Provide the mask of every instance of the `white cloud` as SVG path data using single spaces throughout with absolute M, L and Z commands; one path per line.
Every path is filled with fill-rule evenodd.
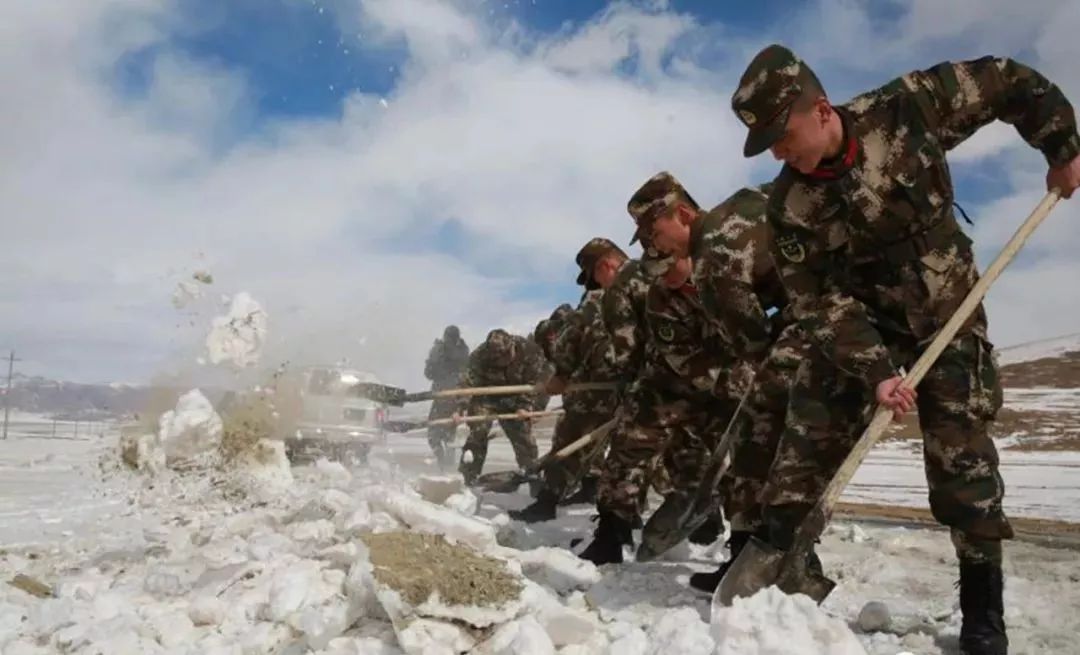
M 405 43 L 410 59 L 385 108 L 377 96 L 351 95 L 340 119 L 283 120 L 237 142 L 234 127 L 250 109 L 252 90 L 236 71 L 186 59 L 162 41 L 175 19 L 171 3 L 144 0 L 8 3 L 0 12 L 0 148 L 0 217 L 6 250 L 0 262 L 0 330 L 37 370 L 66 377 L 128 379 L 190 370 L 216 306 L 178 313 L 168 300 L 177 281 L 204 267 L 217 280 L 208 297 L 247 289 L 270 315 L 269 361 L 329 361 L 344 356 L 394 382 L 417 386 L 426 349 L 447 322 L 460 323 L 472 345 L 495 325 L 527 330 L 557 302 L 572 301 L 573 255 L 586 238 L 601 234 L 625 241 L 632 231 L 624 202 L 640 182 L 661 168 L 673 171 L 703 203 L 717 202 L 741 185 L 775 170 L 773 162 L 741 159 L 742 130 L 729 114 L 730 87 L 757 44 L 732 36 L 707 52 L 729 56 L 703 69 L 696 58 L 717 29 L 658 5 L 616 3 L 585 24 L 542 36 L 447 0 L 367 0 L 340 15 L 344 33 L 365 32 L 364 42 Z M 970 26 L 945 35 L 916 9 L 899 23 L 904 30 L 851 36 L 849 31 L 872 23 L 854 3 L 825 1 L 837 21 L 796 41 L 831 74 L 846 46 L 867 48 L 866 69 L 902 73 L 889 54 L 957 36 L 979 43 L 978 31 L 992 28 L 1031 45 L 1078 95 L 1080 80 L 1069 64 L 1075 44 L 1062 22 L 1080 27 L 1076 11 L 1059 2 L 1041 18 L 1012 19 L 1013 27 L 966 12 Z M 1055 277 L 1074 270 L 1076 210 L 1071 207 L 1049 222 L 1022 274 L 1010 271 L 991 301 L 995 339 L 1001 343 L 1076 330 L 1076 317 L 1053 309 L 1073 290 Z M 957 162 L 982 162 L 990 153 L 1018 163 L 1010 184 L 1024 193 L 977 210 L 981 262 L 1021 218 L 1016 209 L 1038 195 L 1038 161 L 1000 130 L 973 139 Z M 151 43 L 164 48 L 145 100 L 117 96 L 108 75 L 118 57 Z M 444 252 L 435 236 L 451 223 L 461 235 L 459 252 Z M 534 301 L 519 292 L 522 287 L 565 289 L 565 297 Z M 935 63 L 930 46 L 900 57 L 903 66 Z M 636 56 L 637 77 L 618 72 L 620 62 Z M 1042 284 L 1061 283 L 1036 294 L 1019 281 Z M 1037 328 L 1019 318 L 1039 314 Z

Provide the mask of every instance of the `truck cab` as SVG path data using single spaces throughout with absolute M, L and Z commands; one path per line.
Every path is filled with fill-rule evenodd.
M 387 405 L 351 394 L 350 388 L 361 382 L 379 383 L 378 379 L 372 374 L 350 368 L 313 366 L 301 370 L 299 390 L 301 407 L 294 434 L 286 439 L 286 447 L 292 460 L 325 457 L 347 464 L 366 461 L 372 445 L 386 442 L 384 424 L 387 418 Z

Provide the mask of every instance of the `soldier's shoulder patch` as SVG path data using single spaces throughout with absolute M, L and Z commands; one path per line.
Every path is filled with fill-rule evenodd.
M 665 324 L 658 327 L 657 332 L 658 337 L 663 341 L 670 342 L 674 339 L 675 333 L 674 328 L 670 325 Z
M 776 242 L 778 248 L 783 256 L 789 261 L 793 263 L 800 263 L 804 261 L 806 256 L 805 246 L 799 240 L 797 236 L 790 234 L 785 234 L 777 237 Z

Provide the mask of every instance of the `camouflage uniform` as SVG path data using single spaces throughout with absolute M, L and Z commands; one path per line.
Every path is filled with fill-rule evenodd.
M 736 531 L 753 531 L 760 523 L 760 497 L 783 430 L 790 389 L 794 381 L 796 369 L 808 345 L 796 328 L 785 329 L 785 295 L 770 254 L 772 232 L 764 214 L 771 185 L 741 189 L 711 211 L 702 213 L 691 223 L 687 250 L 693 265 L 692 280 L 698 289 L 701 306 L 733 360 L 741 362 L 718 379 L 717 397 L 731 399 L 741 398 L 752 374 L 756 370 L 745 404 L 732 429 L 734 433 L 730 466 L 720 485 L 725 512 Z M 661 172 L 645 183 L 634 195 L 630 204 L 635 207 L 639 231 L 651 229 L 651 221 L 672 211 L 679 202 L 697 206 L 672 174 Z
M 609 381 L 615 379 L 602 358 L 595 358 L 595 340 L 608 338 L 605 333 L 586 329 L 587 325 L 598 323 L 604 290 L 592 289 L 584 294 L 572 320 L 565 321 L 552 347 L 552 361 L 557 376 L 572 383 Z M 609 391 L 568 392 L 562 397 L 565 414 L 557 421 L 552 442 L 552 451 L 558 451 L 611 419 L 618 405 L 618 394 Z M 546 487 L 560 498 L 572 491 L 571 487 L 585 475 L 598 477 L 600 473 L 600 459 L 595 457 L 596 449 L 587 447 L 556 465 L 549 466 L 544 473 Z M 590 466 L 587 472 L 581 469 L 586 465 Z
M 600 481 L 599 504 L 628 522 L 639 516 L 652 476 L 660 473 L 652 482 L 662 494 L 693 494 L 700 480 L 701 469 L 715 438 L 723 432 L 735 405 L 728 399 L 715 397 L 717 379 L 729 371 L 733 363 L 719 336 L 706 319 L 693 286 L 687 285 L 674 291 L 658 281 L 651 285 L 647 293 L 645 313 L 646 342 L 642 368 L 638 379 L 629 390 L 626 405 L 626 417 L 615 436 Z
M 432 381 L 431 391 L 439 391 L 455 387 L 468 362 L 469 348 L 461 338 L 458 328 L 452 325 L 447 327 L 442 338 L 435 341 L 426 360 L 424 373 L 426 378 Z M 440 425 L 428 427 L 428 442 L 442 466 L 445 462 L 447 444 L 453 440 L 455 429 L 454 425 Z M 453 413 L 457 402 L 452 399 L 434 399 L 429 412 L 429 420 L 449 418 Z
M 819 370 L 859 381 L 863 394 L 850 390 L 853 403 L 872 393 L 877 384 L 896 375 L 899 367 L 910 367 L 935 334 L 957 308 L 978 277 L 969 239 L 961 232 L 953 214 L 953 191 L 945 154 L 994 118 L 1009 122 L 1054 165 L 1066 164 L 1080 152 L 1073 112 L 1060 90 L 1033 70 L 1013 60 L 989 58 L 941 65 L 909 74 L 835 109 L 843 122 L 845 142 L 840 157 L 806 176 L 786 166 L 777 178 L 767 213 L 775 231 L 774 255 L 797 321 L 831 368 L 808 360 L 798 369 L 797 384 L 807 393 L 822 387 Z M 931 509 L 936 519 L 951 528 L 960 559 L 1000 561 L 1000 541 L 1014 534 L 1001 508 L 1003 489 L 996 450 L 986 431 L 1001 404 L 1001 388 L 981 306 L 918 386 L 918 404 Z M 856 408 L 821 396 L 792 409 L 796 425 L 788 424 L 766 494 L 770 513 L 799 515 L 818 485 L 809 480 L 835 468 L 850 447 L 849 433 L 831 434 L 828 426 L 855 420 Z M 817 83 L 808 68 L 786 49 L 774 45 L 757 55 L 732 99 L 735 112 L 751 128 L 745 151 L 748 156 L 764 150 L 783 128 L 792 103 L 804 85 Z
M 538 345 L 523 337 L 509 334 L 502 330 L 493 330 L 486 339 L 470 356 L 468 366 L 460 381 L 460 387 L 469 387 L 536 384 L 544 380 L 551 372 Z M 458 410 L 469 415 L 511 413 L 521 410 L 532 411 L 541 410 L 547 405 L 548 397 L 542 394 L 524 394 L 511 396 L 477 396 L 459 401 Z M 482 471 L 487 452 L 489 436 L 493 421 L 470 424 L 470 433 L 463 448 L 460 470 L 470 484 Z M 537 457 L 537 445 L 533 436 L 531 421 L 505 420 L 500 425 L 512 445 L 518 465 L 523 468 L 533 463 Z M 471 454 L 472 462 L 466 462 L 467 454 Z

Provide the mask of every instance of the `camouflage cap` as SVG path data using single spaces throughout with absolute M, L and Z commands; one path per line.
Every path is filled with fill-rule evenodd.
M 793 103 L 807 90 L 822 88 L 818 79 L 811 69 L 789 49 L 780 45 L 774 44 L 765 48 L 754 57 L 743 74 L 732 97 L 732 107 L 739 119 L 750 129 L 744 147 L 744 156 L 752 157 L 765 151 L 783 136 Z
M 588 289 L 595 289 L 599 287 L 593 279 L 593 268 L 599 259 L 609 253 L 614 252 L 626 258 L 626 253 L 608 238 L 596 237 L 589 240 L 576 255 L 576 262 L 581 270 L 576 281 L 578 285 L 584 286 Z
M 633 195 L 627 204 L 627 210 L 638 226 L 630 243 L 632 244 L 640 240 L 647 241 L 653 222 L 672 209 L 681 201 L 689 204 L 697 210 L 698 205 L 674 176 L 665 170 L 648 179 Z
M 569 304 L 564 303 L 555 309 L 549 317 L 542 320 L 537 324 L 533 334 L 533 339 L 539 346 L 546 346 L 559 332 L 573 314 L 574 310 Z
M 500 358 L 512 354 L 514 339 L 509 333 L 502 329 L 494 329 L 487 334 L 486 343 L 488 347 L 489 355 L 495 358 Z

